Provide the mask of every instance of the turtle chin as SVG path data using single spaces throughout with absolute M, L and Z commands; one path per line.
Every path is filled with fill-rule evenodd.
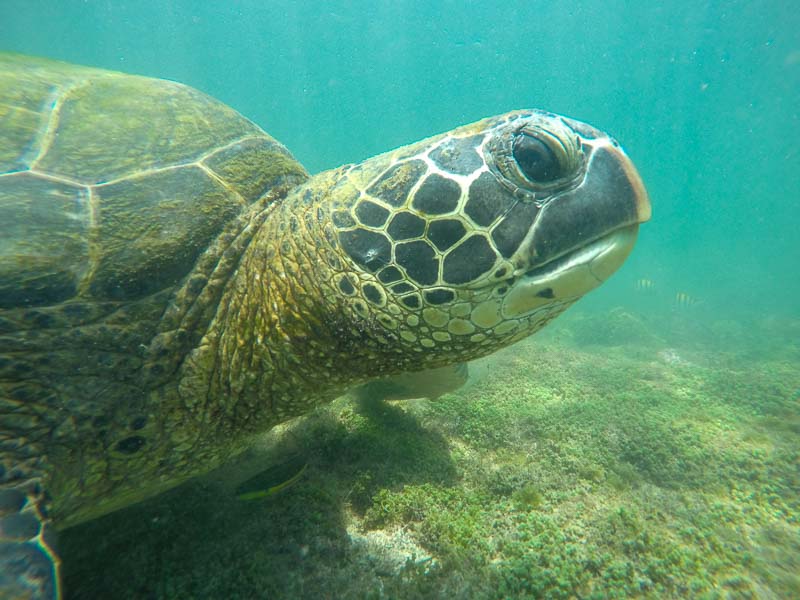
M 604 282 L 622 265 L 634 247 L 638 232 L 638 223 L 615 230 L 585 245 L 561 255 L 528 271 L 517 280 L 504 297 L 501 313 L 505 319 L 516 319 L 523 318 L 545 307 L 553 305 L 569 305 Z

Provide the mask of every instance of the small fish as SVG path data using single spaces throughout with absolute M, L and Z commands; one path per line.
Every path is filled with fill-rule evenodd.
M 634 284 L 634 288 L 636 291 L 647 292 L 651 291 L 655 289 L 655 284 L 651 279 L 642 278 L 637 280 Z
M 675 301 L 676 305 L 682 308 L 687 308 L 701 303 L 701 300 L 693 297 L 686 293 L 682 292 L 678 292 L 675 297 Z
M 249 480 L 237 488 L 237 498 L 241 500 L 256 500 L 269 497 L 281 492 L 299 480 L 307 469 L 308 465 L 306 462 L 300 470 L 288 479 L 274 485 L 259 485 L 265 478 L 263 473 Z M 269 472 L 270 476 L 274 477 L 274 472 Z

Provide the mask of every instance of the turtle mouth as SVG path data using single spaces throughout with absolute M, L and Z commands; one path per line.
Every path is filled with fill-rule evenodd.
M 503 304 L 503 313 L 506 318 L 520 317 L 545 306 L 567 306 L 603 283 L 622 265 L 634 247 L 640 224 L 649 220 L 651 213 L 648 195 L 639 175 L 628 156 L 608 138 L 591 141 L 592 151 L 584 181 L 579 185 L 545 204 L 531 233 L 530 244 L 525 250 L 530 261 L 508 293 Z
M 586 270 L 586 275 L 594 278 L 598 285 L 603 282 L 622 265 L 634 246 L 638 232 L 639 224 L 635 223 L 613 231 L 590 242 L 578 248 L 566 252 L 547 261 L 524 273 L 521 278 L 531 283 L 542 284 L 552 279 L 558 279 L 577 269 Z
M 504 299 L 502 312 L 505 318 L 517 318 L 549 304 L 558 303 L 570 304 L 588 292 L 599 286 L 613 274 L 624 262 L 634 247 L 638 232 L 639 224 L 635 223 L 612 231 L 588 243 L 557 256 L 521 275 Z

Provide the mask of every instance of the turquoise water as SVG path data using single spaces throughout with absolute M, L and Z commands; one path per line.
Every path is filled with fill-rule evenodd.
M 540 107 L 586 120 L 616 135 L 636 161 L 653 197 L 654 217 L 623 272 L 586 302 L 640 305 L 629 296 L 637 278 L 651 279 L 668 302 L 680 291 L 702 302 L 697 312 L 736 319 L 798 314 L 800 248 L 796 241 L 800 192 L 800 157 L 796 141 L 800 135 L 800 14 L 787 2 L 675 2 L 662 4 L 627 2 L 512 2 L 507 4 L 448 2 L 362 2 L 230 1 L 58 2 L 3 0 L 0 48 L 183 81 L 229 103 L 277 137 L 313 172 L 354 161 L 479 118 L 521 107 Z
M 609 315 L 628 315 L 659 339 L 678 365 L 685 347 L 704 354 L 698 361 L 713 371 L 715 351 L 754 360 L 776 356 L 774 396 L 780 396 L 794 412 L 772 414 L 791 423 L 780 439 L 797 444 L 797 392 L 787 399 L 787 386 L 798 389 L 800 312 L 800 12 L 791 2 L 517 2 L 499 3 L 437 2 L 163 1 L 76 1 L 0 0 L 0 49 L 181 81 L 196 87 L 236 108 L 285 144 L 310 171 L 316 172 L 370 156 L 486 116 L 524 107 L 543 108 L 590 122 L 616 136 L 637 164 L 651 195 L 654 219 L 642 227 L 637 247 L 619 273 L 575 308 L 562 327 L 573 341 L 592 337 L 574 332 Z M 797 566 L 796 544 L 782 541 L 773 560 Z M 742 376 L 757 392 L 771 389 L 769 370 L 763 382 Z M 791 588 L 791 577 L 774 586 L 779 598 Z M 786 471 L 796 468 L 796 453 L 782 462 Z M 350 471 L 341 485 L 363 485 Z M 636 345 L 628 328 L 622 343 Z M 797 513 L 785 517 L 785 523 L 797 523 Z M 723 381 L 708 371 L 707 380 Z M 538 589 L 561 598 L 548 587 Z M 670 592 L 680 598 L 680 585 Z

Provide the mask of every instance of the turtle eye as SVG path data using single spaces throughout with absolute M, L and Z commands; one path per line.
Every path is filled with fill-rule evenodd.
M 545 183 L 550 182 L 562 176 L 562 169 L 557 157 L 550 147 L 538 138 L 522 132 L 515 139 L 513 143 L 513 155 L 522 173 L 532 182 Z

